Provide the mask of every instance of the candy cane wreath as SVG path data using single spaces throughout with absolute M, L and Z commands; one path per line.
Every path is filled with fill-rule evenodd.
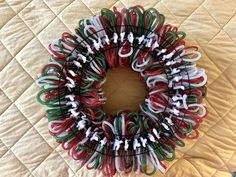
M 195 62 L 201 58 L 196 46 L 185 46 L 185 33 L 170 25 L 164 24 L 165 17 L 153 8 L 145 10 L 140 5 L 128 9 L 124 8 L 120 13 L 115 7 L 113 11 L 106 9 L 101 9 L 101 15 L 86 19 L 80 20 L 79 24 L 74 33 L 63 33 L 61 39 L 52 42 L 49 46 L 51 53 L 50 62 L 42 70 L 37 82 L 41 89 L 37 96 L 39 103 L 49 106 L 46 114 L 48 121 L 48 127 L 51 134 L 61 144 L 64 149 L 69 151 L 69 155 L 75 159 L 81 167 L 85 166 L 89 169 L 100 169 L 104 176 L 112 176 L 117 173 L 141 172 L 151 176 L 157 170 L 165 172 L 164 160 L 171 161 L 175 158 L 175 148 L 184 146 L 183 138 L 191 139 L 197 137 L 199 124 L 207 114 L 207 110 L 202 101 L 206 91 L 205 86 L 207 79 L 204 69 L 197 69 Z M 139 73 L 141 78 L 145 82 L 148 93 L 138 112 L 123 110 L 114 115 L 109 115 L 104 112 L 102 107 L 106 100 L 102 88 L 106 78 L 106 71 L 117 66 L 126 66 Z

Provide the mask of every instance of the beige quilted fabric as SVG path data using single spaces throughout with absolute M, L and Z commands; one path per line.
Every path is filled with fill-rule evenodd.
M 177 150 L 177 159 L 167 164 L 168 168 L 166 175 L 162 175 L 158 173 L 154 176 L 179 177 L 230 177 L 236 169 L 236 51 L 236 0 L 163 0 L 159 2 L 152 0 L 28 0 L 0 0 L 0 119 L 0 177 L 26 177 L 30 176 L 39 177 L 73 177 L 100 176 L 97 172 L 84 169 L 79 170 L 77 165 L 50 136 L 47 129 L 47 120 L 43 116 L 45 108 L 37 103 L 35 97 L 37 89 L 35 80 L 42 66 L 49 61 L 48 43 L 53 39 L 59 38 L 61 33 L 65 31 L 72 31 L 77 24 L 79 19 L 98 14 L 100 9 L 104 7 L 108 8 L 130 6 L 141 3 L 145 8 L 154 7 L 167 16 L 167 22 L 177 26 L 187 32 L 187 43 L 199 46 L 202 58 L 198 65 L 206 69 L 208 76 L 208 94 L 206 100 L 210 113 L 200 127 L 200 136 L 198 140 L 186 141 L 186 147 Z

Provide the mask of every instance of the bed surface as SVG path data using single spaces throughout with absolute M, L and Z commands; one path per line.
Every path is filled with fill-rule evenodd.
M 186 141 L 186 146 L 175 151 L 177 157 L 173 162 L 167 163 L 168 168 L 166 174 L 156 173 L 155 176 L 178 177 L 230 177 L 236 169 L 236 51 L 236 0 L 175 0 L 163 0 L 159 2 L 152 0 L 96 0 L 23 0 L 0 0 L 0 128 L 0 177 L 26 177 L 30 176 L 39 177 L 85 177 L 102 176 L 96 172 L 83 169 L 79 170 L 77 165 L 55 141 L 49 134 L 47 128 L 47 119 L 43 118 L 45 107 L 38 104 L 35 98 L 38 88 L 34 82 L 43 65 L 49 61 L 49 52 L 47 47 L 51 40 L 59 38 L 63 31 L 73 31 L 79 19 L 89 17 L 95 14 L 99 14 L 100 9 L 104 7 L 109 8 L 116 6 L 120 8 L 124 6 L 128 7 L 137 4 L 143 5 L 145 8 L 152 7 L 156 8 L 166 16 L 166 22 L 175 25 L 187 33 L 186 44 L 198 46 L 202 54 L 202 58 L 198 63 L 198 67 L 204 67 L 208 75 L 208 92 L 205 101 L 209 109 L 209 114 L 199 128 L 200 136 L 197 140 Z M 144 176 L 131 174 L 128 176 Z

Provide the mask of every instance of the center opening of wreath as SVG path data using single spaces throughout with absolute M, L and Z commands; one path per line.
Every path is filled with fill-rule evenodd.
M 108 114 L 116 115 L 116 113 L 122 110 L 138 111 L 139 107 L 139 104 L 143 103 L 147 92 L 145 88 L 145 84 L 140 78 L 139 73 L 138 73 L 127 67 L 117 67 L 115 68 L 109 69 L 106 76 L 106 81 L 103 86 L 103 90 L 106 98 L 106 102 L 103 106 L 104 111 Z

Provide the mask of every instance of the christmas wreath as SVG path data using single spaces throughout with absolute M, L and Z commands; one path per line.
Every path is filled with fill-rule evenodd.
M 148 175 L 154 174 L 156 170 L 165 171 L 164 160 L 171 161 L 175 158 L 175 148 L 184 146 L 183 138 L 191 139 L 197 137 L 199 124 L 207 114 L 207 110 L 202 101 L 205 95 L 207 78 L 204 69 L 197 68 L 195 63 L 201 56 L 196 46 L 185 46 L 185 33 L 168 24 L 164 24 L 165 16 L 153 8 L 145 10 L 142 6 L 135 6 L 128 9 L 124 8 L 119 12 L 115 7 L 112 11 L 108 9 L 101 9 L 101 15 L 86 19 L 80 20 L 78 26 L 73 33 L 64 32 L 60 39 L 52 42 L 49 46 L 51 53 L 50 61 L 42 70 L 37 82 L 40 87 L 37 98 L 40 103 L 47 106 L 46 116 L 48 120 L 48 128 L 50 133 L 64 149 L 68 151 L 70 156 L 76 160 L 81 167 L 85 166 L 89 169 L 96 169 L 101 170 L 104 176 L 112 176 L 116 173 L 142 172 Z M 127 110 L 120 111 L 115 115 L 106 114 L 102 109 L 106 99 L 101 87 L 105 83 L 107 70 L 118 66 L 129 67 L 140 74 L 142 81 L 146 84 L 147 94 L 138 112 L 134 112 Z

